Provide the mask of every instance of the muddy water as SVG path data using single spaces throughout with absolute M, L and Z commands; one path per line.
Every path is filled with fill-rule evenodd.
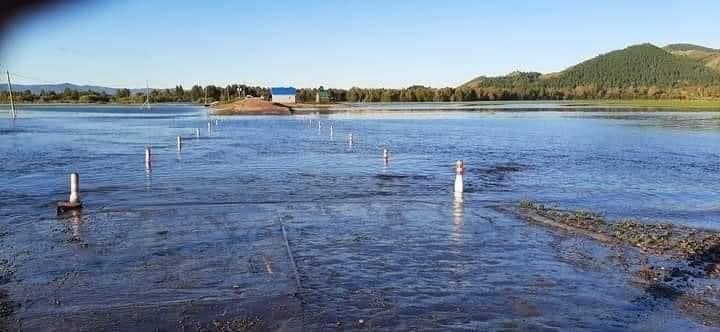
M 682 313 L 673 299 L 655 295 L 638 286 L 630 268 L 644 257 L 527 223 L 502 209 L 526 198 L 570 208 L 593 208 L 614 217 L 638 217 L 649 222 L 665 221 L 720 230 L 720 118 L 711 113 L 657 113 L 521 111 L 505 112 L 397 112 L 343 113 L 317 117 L 208 117 L 203 109 L 184 106 L 158 106 L 148 113 L 134 107 L 25 107 L 18 121 L 2 120 L 0 131 L 0 303 L 0 319 L 7 328 L 63 330 L 72 329 L 209 329 L 215 327 L 274 329 L 496 329 L 507 328 L 556 329 L 695 329 L 702 323 Z M 80 171 L 84 211 L 56 217 L 53 202 L 67 198 L 68 172 Z M 454 160 L 466 160 L 466 193 L 460 198 L 452 194 Z M 144 169 L 144 146 L 153 148 L 152 170 Z M 382 148 L 390 149 L 389 165 L 382 162 Z M 282 228 L 286 229 L 294 267 L 288 254 Z M 184 136 L 183 150 L 176 150 L 175 137 Z M 353 133 L 354 144 L 348 144 L 347 134 Z

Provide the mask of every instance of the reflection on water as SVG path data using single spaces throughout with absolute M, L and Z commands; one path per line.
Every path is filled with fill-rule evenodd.
M 684 131 L 691 130 L 700 130 L 704 131 L 713 130 L 720 130 L 720 115 L 716 112 L 699 112 L 683 113 L 667 112 L 647 113 L 640 112 L 636 113 L 608 113 L 580 117 L 600 119 L 621 120 L 629 121 L 627 124 L 640 127 L 661 128 L 679 129 Z
M 72 232 L 72 239 L 75 241 L 82 241 L 81 226 L 82 228 L 82 215 L 80 210 L 70 210 L 68 219 L 70 224 L 70 228 Z
M 454 195 L 453 205 L 452 212 L 452 220 L 453 226 L 451 235 L 451 239 L 455 242 L 462 242 L 462 233 L 464 221 L 464 209 L 463 192 L 455 192 Z
M 587 208 L 605 212 L 610 218 L 635 216 L 650 221 L 666 221 L 720 229 L 720 131 L 712 114 L 569 112 L 374 112 L 288 117 L 208 117 L 205 108 L 159 105 L 150 112 L 124 107 L 32 107 L 15 124 L 0 119 L 0 263 L 4 258 L 18 266 L 14 281 L 1 286 L 15 299 L 29 299 L 13 315 L 23 329 L 90 330 L 174 330 L 179 316 L 189 319 L 182 325 L 209 327 L 213 320 L 259 316 L 272 329 L 287 323 L 291 330 L 374 328 L 379 330 L 530 329 L 644 329 L 650 320 L 670 329 L 695 329 L 698 325 L 661 300 L 634 301 L 644 295 L 621 266 L 608 259 L 583 262 L 573 249 L 613 257 L 620 253 L 586 241 L 570 241 L 568 237 L 521 221 L 496 207 L 531 199 L 570 208 Z M 68 172 L 80 171 L 85 210 L 58 220 L 50 204 L 66 196 Z M 465 196 L 453 196 L 453 171 L 447 167 L 457 160 L 466 161 Z M 283 219 L 302 285 L 298 291 L 278 219 Z M 142 167 L 144 147 L 153 146 L 151 166 Z M 384 147 L 392 151 L 392 163 L 379 164 Z M 177 151 L 176 137 L 196 135 Z M 207 127 L 207 135 L 197 138 L 197 130 Z

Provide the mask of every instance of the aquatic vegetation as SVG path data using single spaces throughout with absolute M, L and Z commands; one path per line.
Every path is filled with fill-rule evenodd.
M 216 321 L 212 322 L 212 326 L 207 330 L 214 331 L 222 332 L 229 331 L 259 331 L 267 329 L 267 325 L 265 321 L 258 317 L 244 317 L 240 318 L 222 321 Z
M 709 276 L 720 276 L 720 233 L 708 230 L 700 230 L 682 226 L 665 223 L 644 223 L 634 219 L 624 219 L 611 222 L 605 220 L 603 214 L 586 210 L 570 211 L 564 211 L 526 200 L 522 200 L 519 205 L 520 209 L 528 210 L 562 225 L 585 232 L 590 235 L 605 238 L 617 243 L 629 245 L 647 251 L 652 251 L 659 254 L 683 258 L 696 267 L 701 267 Z
M 534 209 L 535 207 L 535 203 L 529 200 L 522 200 L 521 202 L 520 200 L 519 206 L 520 208 L 529 209 Z
M 519 205 L 521 214 L 530 220 L 552 227 L 578 232 L 603 243 L 637 248 L 645 258 L 647 253 L 656 254 L 659 260 L 666 263 L 654 266 L 649 265 L 647 259 L 635 266 L 635 274 L 637 284 L 653 297 L 668 299 L 674 302 L 679 311 L 706 325 L 713 326 L 720 326 L 720 316 L 716 315 L 720 307 L 718 303 L 718 294 L 708 282 L 710 278 L 720 277 L 720 232 L 694 229 L 689 227 L 664 223 L 656 224 L 646 223 L 633 219 L 623 219 L 615 221 L 606 221 L 601 214 L 585 210 L 573 211 L 562 211 L 527 201 L 522 201 Z

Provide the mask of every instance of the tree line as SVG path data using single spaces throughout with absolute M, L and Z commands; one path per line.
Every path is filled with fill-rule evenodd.
M 518 100 L 562 100 L 585 99 L 687 99 L 720 98 L 720 85 L 687 85 L 672 87 L 654 86 L 636 86 L 621 88 L 600 86 L 591 84 L 566 87 L 538 84 L 536 80 L 528 79 L 528 75 L 532 76 L 536 73 L 523 73 L 514 78 L 491 78 L 492 82 L 481 82 L 471 86 L 436 88 L 417 86 L 399 89 L 375 88 L 326 89 L 332 102 L 452 102 Z M 187 90 L 179 85 L 172 89 L 151 89 L 149 100 L 153 103 L 206 103 L 205 93 L 207 89 L 207 103 L 231 101 L 248 96 L 270 98 L 270 90 L 264 87 L 240 85 L 230 85 L 223 87 L 209 85 L 204 87 L 196 85 Z M 67 89 L 60 93 L 44 91 L 34 95 L 30 90 L 12 92 L 16 103 L 115 103 L 136 104 L 145 102 L 145 92 L 132 92 L 128 89 L 118 89 L 114 95 L 98 92 Z M 318 89 L 302 88 L 297 90 L 296 98 L 300 102 L 313 103 Z M 8 92 L 1 91 L 0 96 L 0 103 L 9 103 Z
M 240 97 L 252 96 L 256 97 L 269 96 L 270 90 L 264 87 L 233 84 L 224 87 L 212 85 L 203 86 L 195 85 L 188 90 L 179 85 L 174 88 L 162 89 L 150 89 L 150 102 L 155 103 L 199 103 L 234 100 Z M 142 103 L 146 102 L 146 92 L 137 90 L 135 92 L 125 88 L 117 89 L 115 94 L 85 90 L 80 90 L 65 88 L 63 92 L 45 91 L 35 94 L 29 90 L 19 91 L 13 91 L 13 98 L 15 103 L 124 103 L 129 104 Z M 9 93 L 5 91 L 0 91 L 0 103 L 9 103 Z
M 681 99 L 720 98 L 720 74 L 706 67 L 702 63 L 687 57 L 675 56 L 651 44 L 641 44 L 604 54 L 569 68 L 563 72 L 545 75 L 535 72 L 514 72 L 506 76 L 490 77 L 481 76 L 459 87 L 434 88 L 417 85 L 399 89 L 373 88 L 327 89 L 331 101 L 338 102 L 446 102 L 518 100 L 618 99 Z M 270 98 L 270 90 L 264 87 L 233 84 L 224 87 L 211 85 L 205 86 L 194 85 L 188 91 L 180 85 L 170 89 L 153 89 L 150 93 L 150 101 L 154 103 L 165 102 L 205 103 L 230 101 L 249 96 Z M 13 92 L 18 103 L 142 103 L 146 100 L 145 91 L 139 90 L 118 89 L 114 95 L 98 92 L 66 89 L 61 93 L 46 90 L 34 95 L 30 90 Z M 300 102 L 314 103 L 318 89 L 297 89 L 296 99 Z M 0 92 L 0 102 L 5 103 L 9 101 L 7 92 Z
M 328 89 L 331 100 L 337 102 L 455 102 L 478 101 L 524 100 L 563 100 L 586 99 L 685 99 L 720 98 L 720 85 L 691 85 L 675 87 L 643 86 L 635 86 L 623 88 L 601 87 L 594 85 L 580 85 L 569 87 L 545 86 L 540 84 L 522 83 L 499 85 L 487 85 L 435 88 L 416 86 L 400 89 L 388 89 L 382 88 L 368 89 L 355 87 L 347 90 L 341 89 Z M 316 89 L 299 89 L 297 99 L 302 102 L 314 102 Z

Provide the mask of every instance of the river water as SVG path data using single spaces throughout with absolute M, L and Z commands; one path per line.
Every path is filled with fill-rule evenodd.
M 626 261 L 641 258 L 568 234 L 528 223 L 507 210 L 525 198 L 565 208 L 599 210 L 611 218 L 635 217 L 647 222 L 667 222 L 720 230 L 720 116 L 712 112 L 629 112 L 594 109 L 572 110 L 517 106 L 510 111 L 482 109 L 446 111 L 419 110 L 361 111 L 282 117 L 214 117 L 201 107 L 164 105 L 145 111 L 137 107 L 39 106 L 21 108 L 18 120 L 0 119 L 0 260 L 0 301 L 5 301 L 4 324 L 10 329 L 38 330 L 99 329 L 173 330 L 236 326 L 264 329 L 604 329 L 697 329 L 704 325 L 683 313 L 672 299 L 653 296 L 636 283 Z M 56 216 L 55 202 L 67 199 L 69 172 L 80 172 L 82 212 Z M 465 195 L 453 195 L 454 164 L 459 158 L 465 162 Z M 152 147 L 152 169 L 145 168 L 144 147 Z M 384 147 L 390 151 L 389 164 L 381 159 Z M 183 136 L 182 150 L 176 149 L 176 136 Z

